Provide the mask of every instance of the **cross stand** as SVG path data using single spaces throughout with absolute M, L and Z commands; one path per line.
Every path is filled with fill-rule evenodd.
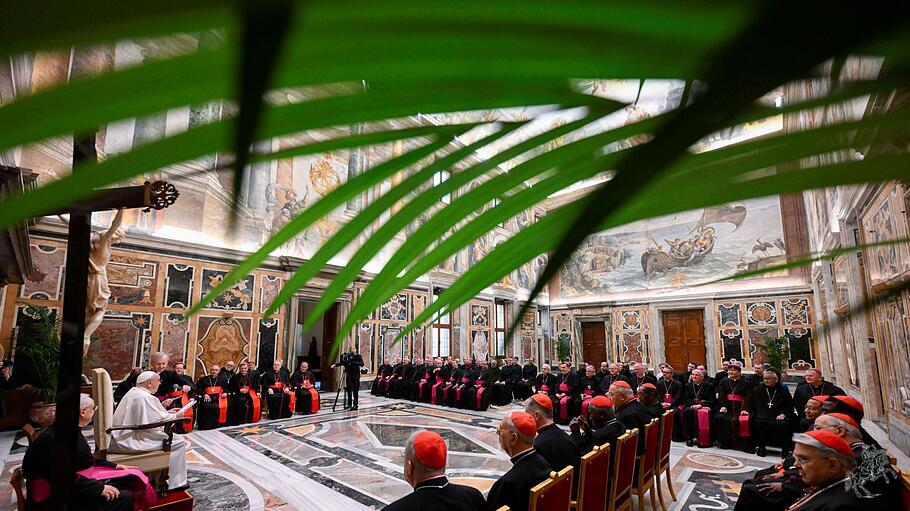
M 57 458 L 51 480 L 52 508 L 65 510 L 70 502 L 75 481 L 75 448 L 80 430 L 78 423 L 88 279 L 89 257 L 91 246 L 91 212 L 123 208 L 163 209 L 174 203 L 179 195 L 174 186 L 162 181 L 142 185 L 100 190 L 89 199 L 76 202 L 63 210 L 50 212 L 46 214 L 70 213 L 63 299 L 62 324 L 55 421 Z M 96 161 L 95 134 L 74 138 L 73 166 L 74 172 L 80 162 Z

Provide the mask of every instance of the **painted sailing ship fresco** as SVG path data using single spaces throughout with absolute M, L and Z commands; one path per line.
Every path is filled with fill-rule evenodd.
M 639 221 L 591 236 L 576 252 L 560 273 L 560 294 L 564 297 L 642 291 L 689 286 L 734 274 L 741 271 L 770 265 L 785 259 L 779 197 L 766 197 Z
M 656 273 L 680 267 L 701 264 L 714 250 L 716 229 L 711 225 L 723 223 L 729 223 L 735 226 L 734 230 L 738 230 L 745 220 L 747 215 L 746 206 L 725 204 L 704 209 L 702 216 L 688 239 L 663 240 L 668 244 L 668 250 L 654 241 L 655 246 L 648 249 L 641 257 L 641 266 L 646 278 L 650 278 Z

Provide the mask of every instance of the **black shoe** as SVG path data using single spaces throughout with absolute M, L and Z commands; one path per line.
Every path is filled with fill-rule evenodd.
M 688 447 L 693 447 L 695 444 L 694 440 L 690 439 L 686 441 L 687 448 Z
M 711 448 L 713 446 L 709 445 L 705 445 L 697 444 L 697 447 L 703 449 Z
M 355 405 L 349 409 L 352 411 L 356 411 L 358 410 L 358 406 L 356 405 Z
M 767 455 L 765 447 L 758 447 L 756 450 L 756 455 L 760 457 L 764 457 Z

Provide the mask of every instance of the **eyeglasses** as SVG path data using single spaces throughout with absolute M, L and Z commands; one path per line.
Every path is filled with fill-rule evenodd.
M 801 455 L 798 455 L 794 456 L 795 461 L 801 465 L 805 465 L 819 458 L 814 457 L 809 457 Z

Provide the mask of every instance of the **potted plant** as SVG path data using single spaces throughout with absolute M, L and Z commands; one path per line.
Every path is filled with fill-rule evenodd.
M 33 403 L 29 412 L 29 418 L 44 428 L 53 423 L 56 409 L 56 397 L 60 351 L 60 340 L 58 324 L 54 313 L 46 307 L 29 304 L 23 310 L 23 314 L 31 320 L 19 330 L 17 337 L 17 355 L 31 362 L 33 366 L 35 379 L 33 387 L 37 389 L 42 400 Z
M 788 335 L 765 340 L 764 344 L 756 346 L 763 353 L 765 360 L 770 366 L 779 370 L 785 372 L 788 367 L 789 353 L 789 343 L 790 339 Z

